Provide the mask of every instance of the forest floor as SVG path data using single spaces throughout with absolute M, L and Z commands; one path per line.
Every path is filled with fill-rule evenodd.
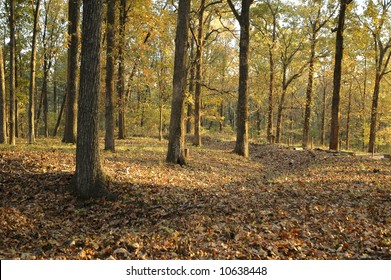
M 167 142 L 148 138 L 130 138 L 117 142 L 117 153 L 102 152 L 102 163 L 110 179 L 109 189 L 117 196 L 116 200 L 102 199 L 81 201 L 72 196 L 69 191 L 75 165 L 74 146 L 61 144 L 57 139 L 39 140 L 36 146 L 0 147 L 0 259 L 391 259 L 391 160 L 339 155 L 318 151 L 299 151 L 276 145 L 250 145 L 250 159 L 244 159 L 232 153 L 234 143 L 208 139 L 202 148 L 191 147 L 190 158 L 187 166 L 170 165 L 164 162 Z

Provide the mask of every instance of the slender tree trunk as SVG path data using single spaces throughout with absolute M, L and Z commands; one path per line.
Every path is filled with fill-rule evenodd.
M 36 62 L 36 54 L 38 29 L 40 9 L 40 0 L 37 0 L 35 8 L 33 11 L 34 17 L 33 34 L 32 43 L 32 47 L 30 63 L 30 76 L 29 99 L 28 122 L 29 124 L 29 144 L 33 144 L 35 141 L 34 121 L 35 111 L 35 96 Z
M 385 44 L 381 42 L 381 36 L 377 33 L 373 33 L 374 38 L 376 59 L 375 84 L 372 99 L 370 128 L 369 137 L 368 152 L 374 152 L 375 150 L 377 129 L 379 124 L 377 122 L 378 110 L 378 106 L 380 90 L 381 81 L 384 76 L 385 75 L 391 72 L 391 71 L 387 70 L 389 63 L 391 60 L 391 39 Z
M 201 139 L 201 134 L 200 130 L 201 124 L 201 92 L 202 88 L 201 87 L 202 79 L 203 57 L 202 59 L 203 54 L 204 36 L 204 18 L 205 4 L 205 0 L 201 0 L 200 10 L 198 16 L 198 29 L 197 44 L 197 48 L 195 62 L 196 66 L 195 91 L 195 103 L 194 118 L 195 116 L 194 125 L 194 135 L 193 144 L 196 146 L 202 146 Z
M 48 94 L 48 82 L 49 74 L 52 64 L 51 55 L 49 54 L 52 50 L 48 50 L 47 45 L 46 37 L 48 25 L 48 16 L 51 0 L 50 0 L 46 6 L 45 2 L 46 10 L 44 25 L 43 38 L 44 63 L 43 68 L 44 74 L 42 87 L 43 107 L 44 129 L 44 135 L 45 137 L 49 137 L 49 132 L 48 115 L 49 111 Z M 52 30 L 51 39 L 53 35 L 54 30 Z
M 42 86 L 43 104 L 43 108 L 44 128 L 44 137 L 48 138 L 49 134 L 48 113 L 49 112 L 48 95 L 48 88 L 47 90 L 48 84 L 48 76 L 51 66 L 51 62 L 48 62 L 46 56 L 46 60 L 44 62 L 44 77 Z
M 57 136 L 58 131 L 61 121 L 61 120 L 65 106 L 66 100 L 67 100 L 66 96 L 66 92 L 63 98 L 63 101 L 62 101 L 60 110 L 57 120 L 54 130 L 53 135 L 54 137 Z
M 82 43 L 80 74 L 80 86 L 78 102 L 77 146 L 76 151 L 76 170 L 74 180 L 74 190 L 76 195 L 81 198 L 89 198 L 102 196 L 107 194 L 105 175 L 101 166 L 99 148 L 98 119 L 100 84 L 100 57 L 102 29 L 103 9 L 103 0 L 97 0 L 93 1 L 87 0 L 83 0 Z
M 189 96 L 193 97 L 195 96 L 194 89 L 195 73 L 194 60 L 195 62 L 194 53 L 194 48 L 195 42 L 194 38 L 191 39 L 190 50 L 190 62 L 191 60 L 190 66 L 189 73 L 190 71 L 189 86 Z M 194 115 L 193 105 L 192 102 L 188 102 L 187 107 L 186 133 L 191 135 L 192 129 L 192 119 Z
M 159 106 L 159 141 L 162 141 L 163 139 L 163 106 L 161 103 Z
M 115 38 L 115 0 L 108 0 L 107 15 L 107 44 L 106 67 L 106 88 L 105 111 L 105 127 L 106 131 L 105 136 L 105 150 L 115 151 L 114 130 L 114 60 Z
M 340 109 L 339 111 L 340 101 L 340 97 L 341 77 L 342 71 L 343 49 L 343 34 L 345 22 L 345 15 L 347 6 L 352 0 L 341 0 L 338 21 L 336 40 L 335 63 L 334 71 L 333 88 L 331 123 L 329 149 L 334 150 L 338 150 L 339 148 L 340 115 Z
M 274 61 L 273 52 L 270 48 L 269 51 L 269 93 L 268 114 L 267 135 L 267 139 L 269 143 L 273 143 L 273 132 L 274 128 L 273 122 L 274 122 L 273 118 L 274 112 L 273 108 L 274 92 Z
M 15 137 L 18 138 L 19 136 L 19 118 L 18 103 L 18 99 L 15 99 Z
M 276 137 L 275 141 L 276 143 L 280 143 L 281 141 L 282 131 L 283 113 L 283 105 L 285 101 L 286 92 L 286 88 L 284 86 L 282 92 L 277 112 L 277 120 L 276 133 Z
M 184 102 L 186 85 L 187 63 L 187 48 L 190 12 L 191 0 L 181 0 L 179 3 L 177 24 L 175 46 L 174 74 L 173 81 L 173 92 L 171 108 L 170 127 L 168 149 L 166 160 L 168 162 L 182 165 L 186 163 L 184 153 L 184 124 L 183 120 L 184 116 Z
M 219 112 L 220 114 L 219 129 L 221 133 L 223 131 L 224 123 L 224 101 L 221 101 L 220 104 L 220 108 Z
M 311 116 L 312 98 L 313 88 L 314 70 L 315 58 L 316 38 L 316 34 L 315 30 L 313 30 L 311 40 L 311 52 L 309 62 L 309 67 L 308 80 L 306 92 L 306 100 L 304 120 L 303 131 L 303 138 L 302 145 L 305 149 L 308 145 L 310 140 L 310 124 Z M 312 28 L 315 29 L 316 27 Z
M 380 89 L 380 82 L 381 78 L 378 72 L 376 73 L 374 90 L 372 100 L 371 114 L 370 129 L 369 137 L 368 152 L 375 152 L 376 135 L 377 125 L 378 105 Z
M 118 139 L 126 139 L 125 111 L 125 83 L 124 62 L 125 64 L 123 45 L 125 41 L 125 31 L 126 19 L 127 15 L 126 8 L 127 0 L 120 0 L 120 19 L 119 26 L 120 24 L 119 31 L 120 42 L 118 45 L 118 60 L 119 58 L 118 66 L 118 82 L 117 86 L 118 94 Z
M 66 143 L 76 143 L 77 119 L 77 81 L 78 73 L 77 69 L 78 61 L 79 37 L 80 9 L 81 4 L 81 0 L 69 0 L 68 12 L 69 14 L 68 29 L 68 33 L 71 37 L 70 45 L 68 51 L 67 81 L 67 91 L 66 116 L 65 121 L 64 136 L 62 141 Z
M 57 103 L 58 96 L 57 93 L 57 82 L 54 78 L 53 85 L 53 113 L 57 113 L 58 106 Z
M 352 80 L 349 87 L 348 98 L 348 105 L 347 112 L 346 129 L 346 137 L 345 142 L 346 150 L 349 150 L 350 146 L 350 126 L 351 112 L 352 94 Z
M 6 131 L 6 110 L 5 79 L 4 67 L 3 56 L 2 46 L 0 43 L 0 144 L 2 144 L 6 143 L 7 138 Z
M 365 151 L 366 147 L 365 142 L 365 128 L 366 124 L 365 111 L 366 102 L 367 84 L 367 61 L 365 56 L 364 80 L 363 83 L 364 83 L 363 88 L 363 93 L 361 105 L 361 133 L 362 147 L 362 151 Z
M 15 111 L 15 107 L 16 85 L 16 53 L 15 30 L 15 0 L 10 0 L 10 22 L 9 20 L 10 26 L 10 79 L 9 77 L 10 84 L 10 88 L 9 111 L 9 142 L 12 146 L 16 144 L 16 139 Z
M 325 138 L 326 124 L 325 126 L 326 118 L 326 85 L 324 85 L 323 90 L 323 97 L 322 110 L 322 114 L 321 131 L 321 145 L 324 146 L 325 144 Z

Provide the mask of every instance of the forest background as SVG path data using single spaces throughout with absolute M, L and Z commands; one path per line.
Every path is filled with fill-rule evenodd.
M 308 145 L 310 141 L 315 145 L 327 145 L 330 130 L 335 34 L 338 6 L 336 1 L 256 1 L 251 8 L 251 29 L 249 75 L 249 134 L 252 141 Z M 115 47 L 113 51 L 116 91 L 115 97 L 116 123 L 120 136 L 130 135 L 161 136 L 168 133 L 172 81 L 176 12 L 176 4 L 169 1 L 134 1 L 126 4 L 126 10 L 121 24 L 119 1 L 115 11 Z M 16 66 L 15 81 L 16 134 L 22 138 L 29 136 L 29 91 L 34 97 L 34 127 L 36 136 L 63 135 L 66 142 L 75 142 L 74 136 L 66 137 L 64 127 L 69 104 L 64 102 L 67 90 L 67 71 L 75 72 L 77 77 L 77 70 L 67 68 L 69 39 L 68 31 L 68 2 L 51 0 L 37 2 L 15 1 Z M 377 68 L 387 73 L 390 50 L 390 15 L 387 1 L 354 2 L 348 6 L 344 36 L 344 51 L 340 107 L 340 148 L 367 151 L 373 110 L 377 112 L 376 126 L 375 151 L 390 152 L 390 78 L 385 74 L 380 83 L 378 108 L 372 108 Z M 236 128 L 236 115 L 238 76 L 238 46 L 239 28 L 226 1 L 195 1 L 191 15 L 191 34 L 189 44 L 190 63 L 186 96 L 187 112 L 187 132 L 199 135 L 207 131 L 224 133 L 227 137 L 233 136 Z M 9 92 L 9 1 L 1 1 L 1 28 L 0 32 L 5 66 L 5 92 Z M 104 106 L 105 84 L 102 80 L 100 114 L 100 129 L 103 135 L 105 124 Z M 32 44 L 36 39 L 36 80 L 32 86 L 31 76 Z M 309 115 L 307 139 L 303 139 L 303 128 Z M 102 41 L 102 59 L 107 55 L 107 45 Z M 198 116 L 201 127 L 195 127 L 194 116 Z M 108 28 L 107 15 L 105 15 L 103 29 Z M 107 65 L 103 62 L 102 66 L 103 80 Z M 203 2 L 202 29 L 199 21 Z M 121 35 L 120 26 L 125 23 L 125 33 Z M 310 63 L 312 63 L 312 82 L 309 78 Z M 124 55 L 119 58 L 119 48 Z M 7 93 L 5 103 L 10 102 Z M 122 78 L 123 90 L 119 85 Z M 8 105 L 5 116 L 9 115 Z M 202 36 L 202 49 L 199 43 Z M 197 55 L 197 49 L 203 53 Z
M 30 1 L 0 0 L 1 80 L 0 111 L 1 257 L 30 259 L 61 258 L 71 259 L 166 258 L 243 258 L 388 259 L 390 255 L 390 151 L 390 115 L 391 1 L 230 1 L 119 1 L 43 0 Z M 162 163 L 169 138 L 168 145 L 167 164 Z

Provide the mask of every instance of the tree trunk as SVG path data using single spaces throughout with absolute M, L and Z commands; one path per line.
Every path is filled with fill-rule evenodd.
M 82 43 L 80 74 L 80 86 L 78 102 L 77 144 L 76 153 L 76 170 L 74 180 L 74 186 L 75 194 L 81 198 L 89 198 L 102 196 L 107 194 L 105 176 L 101 166 L 99 148 L 98 121 L 98 117 L 100 85 L 100 45 L 102 33 L 103 5 L 103 0 L 97 0 L 93 1 L 87 0 L 83 0 Z
M 57 120 L 54 130 L 53 135 L 54 137 L 57 136 L 58 131 L 61 121 L 61 120 L 65 106 L 66 100 L 67 100 L 66 96 L 66 92 L 63 98 L 63 101 L 62 101 L 60 110 Z
M 30 64 L 30 75 L 29 98 L 28 120 L 29 128 L 29 133 L 28 131 L 29 139 L 29 144 L 33 144 L 35 141 L 34 121 L 35 111 L 35 93 L 36 71 L 36 54 L 38 29 L 40 9 L 40 0 L 37 0 L 35 10 L 33 10 L 34 18 L 32 45 Z
M 15 30 L 15 0 L 10 0 L 10 45 L 10 79 L 9 77 L 10 84 L 10 88 L 9 111 L 9 142 L 12 146 L 16 144 L 16 136 L 15 113 L 15 107 L 16 85 L 16 53 Z
M 196 146 L 202 146 L 201 139 L 201 134 L 200 130 L 201 124 L 201 93 L 202 73 L 203 61 L 202 57 L 203 53 L 204 37 L 204 18 L 205 4 L 205 0 L 201 0 L 200 10 L 198 16 L 198 27 L 197 44 L 197 48 L 195 62 L 196 67 L 195 88 L 195 98 L 194 121 L 194 135 L 193 144 Z
M 334 150 L 339 150 L 339 130 L 340 126 L 339 122 L 340 114 L 339 108 L 340 104 L 340 97 L 341 77 L 342 71 L 343 49 L 343 34 L 345 22 L 345 16 L 347 5 L 352 0 L 341 0 L 338 21 L 336 40 L 335 63 L 334 71 L 333 84 L 332 110 L 331 115 L 331 125 L 330 134 L 329 149 Z
M 224 101 L 221 101 L 220 104 L 219 115 L 220 113 L 219 128 L 220 132 L 224 131 L 223 130 L 224 124 L 225 126 L 224 121 Z
M 107 13 L 107 44 L 106 67 L 106 86 L 105 113 L 105 150 L 115 151 L 114 130 L 114 60 L 115 38 L 115 0 L 108 0 Z
M 371 118 L 369 138 L 368 151 L 373 153 L 375 150 L 377 129 L 379 124 L 377 123 L 378 107 L 380 88 L 381 81 L 384 75 L 391 73 L 391 70 L 388 69 L 388 66 L 391 60 L 391 38 L 382 43 L 382 36 L 386 34 L 379 34 L 384 25 L 384 21 L 381 21 L 381 25 L 375 28 L 378 29 L 371 32 L 374 40 L 375 52 L 375 60 L 376 64 L 375 81 L 374 89 L 372 99 L 371 114 Z M 382 17 L 389 13 L 389 8 L 391 8 L 391 2 L 384 1 L 382 8 Z
M 315 59 L 316 37 L 316 33 L 315 31 L 316 25 L 313 29 L 313 31 L 311 39 L 311 52 L 309 62 L 309 67 L 308 80 L 306 92 L 306 100 L 304 120 L 303 131 L 303 138 L 302 145 L 305 149 L 308 146 L 310 138 L 309 133 L 310 135 L 310 122 L 311 118 L 312 96 L 313 89 L 314 69 Z
M 285 100 L 286 93 L 286 89 L 284 86 L 283 88 L 280 101 L 279 104 L 277 114 L 277 119 L 276 136 L 275 141 L 276 143 L 280 143 L 281 141 L 282 130 L 283 114 L 283 107 Z
M 58 96 L 57 91 L 57 82 L 54 78 L 53 85 L 53 113 L 57 113 L 58 106 L 57 103 Z
M 77 117 L 77 81 L 78 73 L 77 69 L 78 61 L 79 37 L 80 8 L 81 4 L 81 0 L 70 0 L 69 2 L 68 11 L 69 15 L 68 16 L 68 33 L 71 37 L 70 45 L 68 51 L 67 83 L 67 92 L 66 115 L 65 121 L 64 136 L 62 141 L 65 143 L 76 143 Z
M 323 96 L 322 113 L 321 131 L 321 145 L 324 146 L 325 144 L 325 138 L 326 132 L 325 134 L 326 128 L 326 124 L 325 126 L 326 118 L 326 85 L 324 85 L 323 90 Z
M 346 128 L 346 133 L 345 146 L 346 150 L 349 150 L 350 146 L 350 126 L 351 112 L 352 94 L 352 85 L 353 81 L 350 82 L 350 83 L 348 95 L 348 106 L 347 111 Z
M 274 90 L 274 61 L 273 54 L 271 49 L 269 49 L 269 87 L 268 114 L 267 135 L 267 139 L 269 143 L 273 143 L 273 118 L 274 112 L 273 108 Z
M 18 105 L 18 101 L 19 100 L 15 99 L 15 106 L 14 104 L 15 108 L 15 137 L 18 138 L 19 136 L 19 118 Z
M 191 39 L 190 50 L 190 62 L 191 60 L 190 66 L 189 73 L 190 71 L 189 86 L 189 95 L 190 97 L 194 97 L 194 88 L 195 74 L 194 59 L 195 61 L 194 54 L 194 48 L 195 42 L 194 38 Z M 192 129 L 192 120 L 194 113 L 193 106 L 192 102 L 188 102 L 187 107 L 186 133 L 191 135 Z
M 378 104 L 380 89 L 380 76 L 378 72 L 376 73 L 374 90 L 372 100 L 371 113 L 370 130 L 369 137 L 368 152 L 372 153 L 375 152 L 376 135 L 377 125 L 377 118 Z
M 125 110 L 125 80 L 124 65 L 125 61 L 124 56 L 124 47 L 123 45 L 125 41 L 125 29 L 127 13 L 126 9 L 126 5 L 127 1 L 125 0 L 121 0 L 120 5 L 120 11 L 119 34 L 120 42 L 118 45 L 118 82 L 117 86 L 118 94 L 118 139 L 126 139 Z
M 179 3 L 177 24 L 175 44 L 174 76 L 173 79 L 173 93 L 171 107 L 170 125 L 168 149 L 166 160 L 168 162 L 182 165 L 186 163 L 184 153 L 184 124 L 183 120 L 184 114 L 184 102 L 186 85 L 187 63 L 187 48 L 190 12 L 191 0 L 181 0 Z
M 2 46 L 0 43 L 0 144 L 5 144 L 7 139 L 6 130 L 6 110 L 5 79 L 4 66 L 3 55 Z
M 44 69 L 44 77 L 42 86 L 43 104 L 43 108 L 44 128 L 44 137 L 48 137 L 49 136 L 48 113 L 49 109 L 48 98 L 48 91 L 47 87 L 48 81 L 48 76 L 51 66 L 51 62 L 48 62 L 45 54 Z
M 365 56 L 364 76 L 363 87 L 363 92 L 361 106 L 361 133 L 362 147 L 362 151 L 365 151 L 366 147 L 365 142 L 365 132 L 366 120 L 365 113 L 367 89 L 367 61 Z
M 245 157 L 249 157 L 248 128 L 248 61 L 249 45 L 250 7 L 253 1 L 254 0 L 242 0 L 242 5 L 241 14 L 239 15 L 234 6 L 231 0 L 227 0 L 231 9 L 240 25 L 240 35 L 239 66 L 239 92 L 238 97 L 237 120 L 237 132 L 236 143 L 234 151 L 237 154 Z
M 162 141 L 163 139 L 163 106 L 161 103 L 159 106 L 159 141 Z

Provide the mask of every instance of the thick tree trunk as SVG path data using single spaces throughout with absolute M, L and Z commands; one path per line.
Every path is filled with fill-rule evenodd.
M 6 143 L 7 138 L 6 131 L 6 109 L 5 80 L 4 65 L 3 56 L 2 45 L 0 45 L 0 144 L 2 144 Z
M 241 14 L 239 15 L 234 6 L 231 0 L 228 1 L 228 2 L 232 11 L 240 24 L 239 61 L 239 92 L 238 97 L 237 120 L 237 130 L 236 143 L 234 151 L 237 154 L 245 157 L 249 157 L 248 126 L 248 63 L 249 43 L 250 11 L 250 7 L 253 1 L 254 0 L 242 0 L 242 5 Z
M 97 0 L 93 1 L 87 0 L 83 0 L 82 41 L 80 76 L 80 86 L 78 102 L 77 147 L 76 150 L 76 171 L 74 179 L 74 190 L 76 195 L 81 198 L 89 198 L 102 196 L 107 194 L 105 176 L 101 166 L 99 148 L 98 121 L 99 94 L 100 92 L 100 57 L 102 29 L 103 5 L 103 0 Z
M 174 76 L 173 79 L 173 92 L 171 108 L 170 127 L 168 149 L 166 160 L 168 162 L 182 165 L 186 163 L 184 153 L 184 102 L 186 85 L 187 63 L 187 47 L 189 26 L 190 8 L 190 0 L 181 0 L 179 3 L 177 25 L 175 44 Z
M 340 115 L 340 109 L 339 111 L 340 101 L 340 97 L 341 77 L 342 71 L 343 49 L 343 34 L 345 22 L 345 16 L 347 5 L 352 1 L 346 0 L 342 0 L 340 6 L 338 21 L 336 40 L 335 61 L 334 71 L 333 90 L 331 120 L 330 138 L 329 145 L 329 149 L 334 150 L 338 150 L 339 148 Z
M 15 107 L 16 85 L 16 53 L 15 30 L 15 0 L 10 0 L 10 79 L 9 77 L 10 84 L 10 88 L 9 111 L 9 142 L 12 146 L 16 144 L 16 136 L 15 113 Z
M 126 139 L 125 109 L 125 83 L 124 62 L 125 64 L 123 45 L 125 41 L 125 29 L 127 13 L 126 8 L 127 0 L 120 0 L 120 19 L 119 26 L 120 24 L 119 31 L 120 42 L 118 45 L 118 82 L 117 86 L 118 94 L 118 139 Z
M 106 67 L 106 79 L 105 118 L 105 150 L 115 151 L 114 130 L 114 60 L 115 38 L 115 0 L 108 0 L 107 15 L 107 44 Z
M 68 11 L 69 15 L 68 16 L 69 20 L 68 25 L 68 33 L 71 37 L 70 45 L 68 51 L 67 81 L 67 92 L 66 115 L 65 121 L 64 136 L 62 141 L 66 143 L 76 143 L 77 117 L 77 81 L 78 73 L 77 69 L 78 61 L 79 37 L 80 8 L 81 4 L 81 0 L 70 0 L 69 2 Z

